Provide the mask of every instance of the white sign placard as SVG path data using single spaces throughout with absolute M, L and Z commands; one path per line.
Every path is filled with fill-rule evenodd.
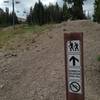
M 82 78 L 81 71 L 81 66 L 80 57 L 81 53 L 80 48 L 80 41 L 78 40 L 70 40 L 72 41 L 68 41 L 67 44 L 67 54 L 68 60 L 67 58 L 68 70 L 68 88 L 69 92 L 79 94 L 83 93 L 82 92 L 82 85 L 81 84 L 82 80 L 81 76 Z

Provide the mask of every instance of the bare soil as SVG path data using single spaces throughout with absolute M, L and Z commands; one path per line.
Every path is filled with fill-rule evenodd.
M 6 51 L 0 50 L 0 100 L 64 100 L 66 99 L 65 84 L 65 79 L 64 48 L 64 42 L 63 37 L 64 33 L 75 32 L 83 32 L 84 34 L 84 66 L 85 72 L 84 70 L 85 82 L 85 96 L 86 100 L 100 100 L 100 62 L 97 61 L 97 56 L 100 55 L 100 26 L 99 24 L 84 20 L 82 21 L 78 20 L 80 21 L 74 21 L 62 22 L 64 23 L 54 25 L 54 28 L 45 33 L 40 35 L 35 38 L 35 41 L 31 42 L 30 41 L 26 41 L 27 45 L 23 44 L 19 46 L 24 49 L 19 49 L 19 47 L 14 50 L 8 50 Z

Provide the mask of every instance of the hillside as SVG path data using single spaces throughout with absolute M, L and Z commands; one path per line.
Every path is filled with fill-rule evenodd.
M 85 94 L 86 100 L 100 100 L 100 62 L 97 61 L 97 56 L 100 55 L 100 26 L 99 24 L 84 20 L 83 21 L 79 20 L 80 21 L 72 21 L 64 22 L 60 24 L 50 25 L 43 26 L 38 28 L 38 26 L 30 29 L 31 30 L 25 31 L 27 30 L 21 31 L 22 28 L 18 28 L 16 33 L 9 32 L 9 36 L 8 37 L 7 31 L 11 29 L 7 28 L 2 30 L 5 34 L 2 35 L 2 31 L 0 34 L 2 38 L 0 38 L 1 43 L 0 56 L 0 100 L 65 100 L 65 77 L 64 56 L 64 44 L 63 35 L 64 33 L 75 32 L 83 32 L 84 34 L 84 53 L 85 85 Z

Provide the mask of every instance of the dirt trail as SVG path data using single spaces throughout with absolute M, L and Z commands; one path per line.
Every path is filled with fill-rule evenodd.
M 84 34 L 84 57 L 85 77 L 85 94 L 86 100 L 100 100 L 100 64 L 96 59 L 98 54 L 99 56 L 100 52 L 100 25 L 97 24 L 92 22 L 83 20 L 84 21 L 70 21 L 55 25 L 55 27 L 49 32 L 44 33 L 46 34 L 41 35 L 35 40 L 36 42 L 31 44 L 28 50 L 20 51 L 16 54 L 7 54 L 0 52 L 0 100 L 65 100 L 65 81 L 64 52 L 63 33 L 74 32 L 83 32 Z

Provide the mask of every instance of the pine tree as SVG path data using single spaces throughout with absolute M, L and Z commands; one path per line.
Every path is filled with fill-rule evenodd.
M 94 13 L 93 17 L 94 21 L 96 21 L 100 23 L 100 0 L 95 0 L 94 7 Z
M 49 25 L 50 19 L 50 15 L 49 17 L 50 14 L 48 8 L 48 6 L 44 6 L 44 23 L 48 23 Z
M 50 22 L 50 23 L 54 23 L 55 21 L 55 6 L 52 4 L 51 3 L 48 7 L 49 16 Z
M 69 14 L 68 8 L 66 2 L 64 0 L 63 7 L 63 20 L 66 21 L 67 21 L 70 15 Z
M 56 1 L 56 5 L 54 7 L 54 22 L 59 23 L 63 20 L 62 17 L 63 17 L 62 14 L 62 10 L 59 6 L 57 2 Z
M 10 13 L 9 16 L 10 25 L 14 24 L 13 23 L 13 13 Z M 18 24 L 19 23 L 18 18 L 15 12 L 14 14 L 14 20 L 15 24 Z
M 63 1 L 67 2 L 72 5 L 71 11 L 73 12 L 71 12 L 73 19 L 84 19 L 85 17 L 84 13 L 83 12 L 83 7 L 82 6 L 84 2 L 85 1 L 87 0 L 65 0 Z
M 9 8 L 6 8 L 6 24 L 9 25 L 10 24 L 9 15 Z
M 4 12 L 0 7 L 0 26 L 2 26 L 3 20 L 4 16 L 3 18 L 4 14 Z
M 7 7 L 5 13 L 4 11 L 0 9 L 0 26 L 7 26 L 12 25 L 13 21 L 13 14 L 11 13 L 9 13 L 9 9 Z M 14 14 L 15 20 L 15 24 L 16 24 L 20 23 L 18 21 L 18 19 L 15 12 Z
M 26 20 L 30 26 L 31 25 L 33 24 L 33 17 L 32 19 L 33 15 L 33 10 L 31 6 L 30 8 L 30 12 L 28 16 L 27 15 L 27 20 Z
M 32 14 L 30 12 L 30 16 L 31 14 L 32 16 L 32 19 L 35 24 L 43 25 L 44 23 L 44 7 L 41 1 L 39 0 L 38 3 L 36 3 L 32 12 Z
M 62 20 L 67 20 L 69 17 L 67 9 L 68 10 L 66 3 L 62 9 L 58 4 L 57 2 L 55 5 L 51 4 L 48 5 L 50 6 L 44 6 L 40 0 L 36 3 L 35 4 L 35 5 L 33 9 L 31 7 L 29 15 L 27 16 L 27 20 L 28 24 L 31 24 L 31 22 L 34 24 L 41 25 L 45 24 L 49 23 L 47 24 L 52 23 L 58 23 L 64 21 Z M 64 11 L 64 15 L 63 13 Z

